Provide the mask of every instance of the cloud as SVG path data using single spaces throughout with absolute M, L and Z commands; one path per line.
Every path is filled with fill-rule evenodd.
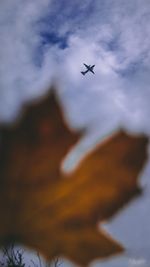
M 1 1 L 0 28 L 0 34 L 1 38 L 0 47 L 0 56 L 1 60 L 0 71 L 0 114 L 0 120 L 7 120 L 11 119 L 11 117 L 16 115 L 16 111 L 22 103 L 22 102 L 31 97 L 36 93 L 37 94 L 46 81 L 51 78 L 52 72 L 46 73 L 44 68 L 48 67 L 45 62 L 45 66 L 41 69 L 38 68 L 35 61 L 35 52 L 40 42 L 40 38 L 36 32 L 34 28 L 34 24 L 37 18 L 44 15 L 50 1 L 35 1 L 26 1 L 26 3 L 23 1 L 14 1 L 11 3 L 7 0 L 5 1 Z M 48 62 L 51 63 L 52 59 Z
M 99 113 L 101 122 L 103 115 L 109 123 L 111 117 L 118 117 L 118 124 L 128 124 L 132 130 L 146 131 L 150 132 L 150 127 L 145 124 L 145 119 L 149 113 L 148 102 L 145 106 L 145 103 L 149 97 L 149 61 L 150 31 L 148 26 L 150 18 L 148 15 L 150 8 L 149 2 L 145 0 L 143 5 L 140 1 L 132 1 L 132 3 L 128 3 L 124 1 L 97 1 L 93 2 L 89 0 L 81 4 L 80 1 L 73 1 L 69 5 L 67 1 L 56 2 L 47 0 L 41 1 L 14 1 L 12 5 L 8 0 L 2 1 L 0 30 L 1 38 L 1 61 L 0 74 L 1 78 L 0 107 L 0 112 L 1 120 L 8 120 L 15 115 L 22 102 L 40 92 L 47 86 L 52 83 L 53 79 L 57 80 L 62 96 L 65 90 L 65 96 L 68 100 L 68 104 L 71 109 L 71 120 L 75 119 L 75 124 L 89 124 L 95 120 L 96 122 Z M 87 77 L 84 79 L 79 74 L 84 61 L 89 62 L 94 62 L 96 65 L 96 77 Z M 95 107 L 88 115 L 86 111 L 91 97 Z M 72 100 L 77 99 L 79 108 L 75 108 L 75 101 Z
M 88 127 L 89 133 L 69 157 L 70 166 L 78 158 L 98 140 L 118 127 L 123 127 L 132 132 L 142 132 L 150 134 L 150 107 L 149 103 L 150 95 L 150 26 L 150 0 L 134 0 L 130 1 L 122 0 L 89 0 L 83 1 L 77 0 L 73 1 L 64 0 L 60 1 L 48 0 L 13 0 L 1 0 L 0 7 L 0 91 L 0 121 L 9 121 L 15 118 L 20 111 L 22 104 L 35 96 L 43 94 L 51 84 L 55 81 L 68 120 L 72 126 L 79 128 Z M 135 256 L 139 255 L 146 258 L 150 261 L 148 252 L 150 244 L 146 237 L 149 236 L 149 195 L 148 193 L 123 213 L 108 225 L 109 231 L 115 234 L 129 249 Z M 89 64 L 95 64 L 95 75 L 81 76 L 80 71 L 84 69 L 83 62 Z M 148 192 L 150 184 L 148 178 L 150 170 L 142 175 L 142 183 L 146 184 Z

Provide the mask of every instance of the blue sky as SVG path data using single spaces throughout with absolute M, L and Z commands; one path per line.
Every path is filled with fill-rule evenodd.
M 82 1 L 76 0 L 1 0 L 0 5 L 0 111 L 0 122 L 9 122 L 17 117 L 23 104 L 29 100 L 43 94 L 51 84 L 55 82 L 59 95 L 64 107 L 68 121 L 72 127 L 79 128 L 87 127 L 87 134 L 72 154 L 68 158 L 67 164 L 71 165 L 100 139 L 121 127 L 131 132 L 139 133 L 143 132 L 149 135 L 150 131 L 150 125 L 149 121 L 150 111 L 150 0 L 86 0 Z M 120 242 L 124 244 L 127 249 L 126 255 L 111 262 L 103 263 L 99 266 L 132 267 L 146 267 L 150 265 L 149 251 L 150 247 L 150 232 L 149 228 L 150 220 L 150 184 L 149 180 L 150 168 L 149 163 L 142 175 L 141 184 L 146 187 L 146 192 L 142 198 L 135 201 L 106 226 L 110 233 L 115 234 Z M 95 75 L 89 74 L 83 77 L 79 71 L 84 70 L 83 62 L 89 64 L 95 64 Z

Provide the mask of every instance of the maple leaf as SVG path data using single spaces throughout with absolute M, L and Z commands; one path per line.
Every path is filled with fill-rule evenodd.
M 83 159 L 75 170 L 69 174 L 63 173 L 60 168 L 60 164 L 66 154 L 73 144 L 75 144 L 80 137 L 80 133 L 75 133 L 68 129 L 59 106 L 55 94 L 51 94 L 25 108 L 22 118 L 14 124 L 7 126 L 1 126 L 0 166 L 0 212 L 1 216 L 0 225 L 0 245 L 14 241 L 26 245 L 39 251 L 49 259 L 58 256 L 62 256 L 68 258 L 78 264 L 85 266 L 92 260 L 96 258 L 103 258 L 123 251 L 123 246 L 113 239 L 103 230 L 98 229 L 98 223 L 107 220 L 112 216 L 132 198 L 141 192 L 138 183 L 138 176 L 142 169 L 147 157 L 146 151 L 148 140 L 145 136 L 130 136 L 121 130 L 99 145 L 93 150 Z

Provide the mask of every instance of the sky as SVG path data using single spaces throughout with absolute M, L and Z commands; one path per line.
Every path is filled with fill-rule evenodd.
M 8 123 L 17 118 L 23 104 L 36 97 L 44 94 L 51 85 L 55 84 L 69 125 L 77 129 L 87 128 L 87 134 L 67 159 L 66 164 L 70 169 L 81 156 L 91 147 L 105 136 L 121 127 L 132 133 L 141 133 L 150 134 L 150 125 L 149 121 L 150 113 L 150 26 L 150 0 L 86 0 L 82 1 L 78 0 L 1 0 L 0 5 L 0 123 Z M 134 201 L 124 210 L 119 213 L 113 220 L 104 226 L 114 236 L 127 248 L 126 255 L 108 261 L 95 263 L 90 266 L 113 267 L 145 267 L 150 266 L 150 258 L 149 254 L 150 244 L 150 231 L 149 227 L 150 221 L 150 183 L 149 179 L 150 167 L 149 162 L 141 175 L 141 184 L 145 189 L 145 193 L 141 198 Z M 84 76 L 80 73 L 85 69 L 83 63 L 90 64 L 95 64 L 95 75 L 89 73 Z

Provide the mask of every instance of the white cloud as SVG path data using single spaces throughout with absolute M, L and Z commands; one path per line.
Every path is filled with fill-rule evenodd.
M 43 0 L 45 1 L 26 1 L 26 3 L 23 1 L 15 1 L 11 2 L 7 0 L 1 2 L 0 17 L 1 17 L 0 24 L 0 34 L 1 38 L 0 47 L 0 56 L 1 60 L 0 71 L 0 89 L 0 119 L 9 119 L 15 115 L 16 110 L 22 102 L 33 95 L 36 90 L 38 93 L 40 82 L 43 86 L 46 79 L 50 79 L 53 71 L 51 71 L 45 75 L 44 71 L 44 67 L 40 70 L 34 62 L 34 51 L 39 43 L 39 38 L 38 34 L 34 30 L 34 24 L 36 19 L 44 14 L 45 14 L 49 1 Z M 51 64 L 52 58 L 49 61 Z

